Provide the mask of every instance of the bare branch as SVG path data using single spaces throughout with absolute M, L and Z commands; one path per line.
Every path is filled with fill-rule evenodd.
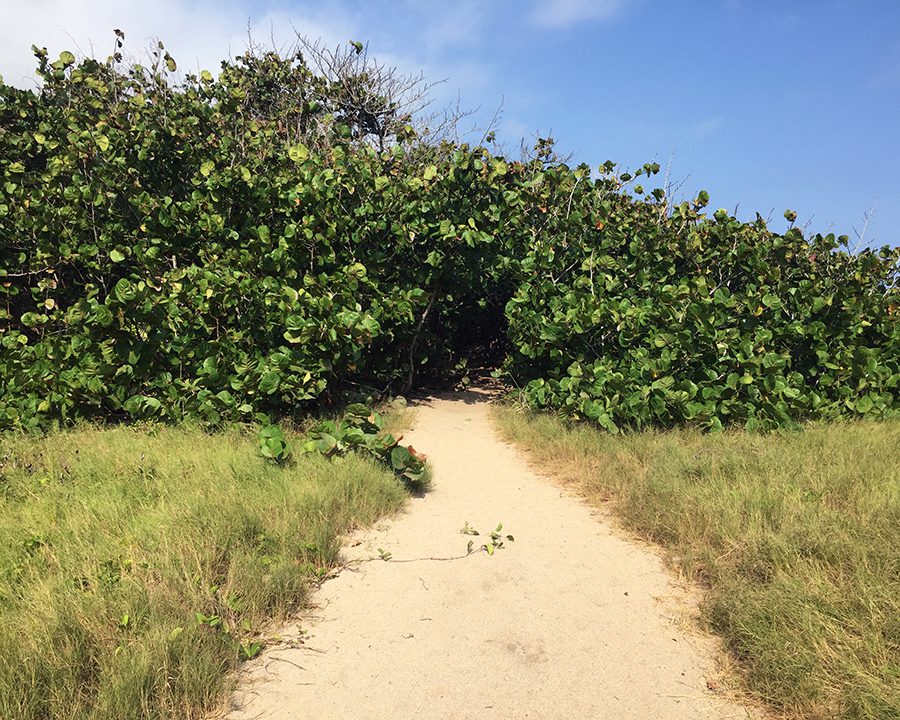
M 858 232 L 854 226 L 853 231 L 857 239 L 853 247 L 850 251 L 850 255 L 856 255 L 863 244 L 870 220 L 876 210 L 877 200 L 868 211 L 864 213 L 863 218 L 864 222 L 861 231 Z

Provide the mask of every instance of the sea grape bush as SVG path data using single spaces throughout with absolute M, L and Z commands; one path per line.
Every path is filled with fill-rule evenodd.
M 751 429 L 789 426 L 802 419 L 853 416 L 883 417 L 896 413 L 900 372 L 900 336 L 897 313 L 898 250 L 886 248 L 853 255 L 841 250 L 847 239 L 818 235 L 808 240 L 796 227 L 781 235 L 771 232 L 762 219 L 743 224 L 723 210 L 705 215 L 706 193 L 667 212 L 662 194 L 640 201 L 610 191 L 609 181 L 586 182 L 583 176 L 556 168 L 544 172 L 543 206 L 557 208 L 546 229 L 522 256 L 524 276 L 507 308 L 513 350 L 505 367 L 533 406 L 562 409 L 569 416 L 590 418 L 609 430 L 695 423 L 714 430 L 735 422 Z M 640 173 L 658 169 L 647 165 Z
M 258 439 L 260 455 L 273 463 L 281 465 L 287 462 L 291 456 L 293 450 L 292 445 L 287 439 L 281 428 L 276 425 L 269 425 L 260 429 L 258 433 Z
M 584 165 L 572 169 L 553 155 L 552 142 L 540 141 L 531 157 L 516 162 L 482 146 L 420 137 L 409 118 L 385 100 L 365 69 L 339 82 L 316 73 L 300 55 L 250 52 L 209 72 L 177 79 L 175 62 L 160 45 L 147 66 L 61 54 L 56 61 L 36 47 L 41 87 L 26 91 L 0 83 L 0 428 L 38 429 L 83 418 L 263 422 L 339 400 L 348 389 L 407 387 L 424 377 L 441 377 L 478 342 L 504 349 L 503 369 L 530 404 L 597 421 L 609 429 L 696 423 L 712 429 L 735 423 L 756 427 L 785 426 L 808 418 L 897 413 L 900 376 L 897 249 L 848 253 L 839 238 L 771 232 L 761 219 L 746 224 L 722 211 L 708 214 L 706 194 L 674 207 L 661 189 L 643 190 L 659 168 L 649 163 L 632 176 L 606 162 L 596 174 Z M 358 109 L 359 98 L 372 97 L 378 121 Z
M 371 410 L 365 403 L 352 403 L 344 409 L 342 417 L 332 420 L 321 420 L 306 433 L 309 438 L 303 446 L 303 453 L 318 453 L 327 457 L 340 456 L 352 450 L 371 457 L 385 464 L 413 491 L 422 491 L 428 483 L 428 474 L 425 464 L 427 458 L 410 445 L 404 446 L 400 444 L 401 439 L 383 431 L 383 420 L 379 413 Z
M 494 201 L 504 190 L 496 180 L 504 166 L 482 148 L 421 148 L 397 138 L 382 152 L 354 135 L 330 113 L 321 118 L 312 137 L 305 136 L 292 108 L 268 101 L 269 81 L 304 83 L 308 77 L 299 58 L 248 55 L 224 66 L 217 80 L 205 72 L 172 85 L 173 60 L 159 50 L 154 66 L 120 68 L 118 62 L 77 61 L 68 52 L 52 63 L 38 50 L 43 85 L 38 93 L 0 86 L 0 281 L 3 297 L 0 312 L 0 426 L 37 427 L 87 417 L 160 419 L 249 420 L 297 409 L 328 399 L 341 383 L 402 381 L 444 354 L 448 329 L 480 291 L 482 247 L 494 242 L 501 215 Z M 319 98 L 323 90 L 313 83 L 309 92 Z M 323 141 L 323 125 L 333 133 Z

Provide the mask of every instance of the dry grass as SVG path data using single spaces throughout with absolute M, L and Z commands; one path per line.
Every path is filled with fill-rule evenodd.
M 304 602 L 310 583 L 335 564 L 341 533 L 398 509 L 407 494 L 392 474 L 355 456 L 331 462 L 315 457 L 303 457 L 281 469 L 259 458 L 255 435 L 234 431 L 212 434 L 182 429 L 83 428 L 39 438 L 0 437 L 0 718 L 12 720 L 196 718 L 215 705 L 228 687 L 230 670 L 251 653 L 266 627 L 285 618 Z
M 816 720 L 838 717 L 854 720 L 900 718 L 900 428 L 900 423 L 852 423 L 812 426 L 801 432 L 762 435 L 737 432 L 712 435 L 686 431 L 611 436 L 584 426 L 572 427 L 553 417 L 532 415 L 500 407 L 495 416 L 504 436 L 530 449 L 537 461 L 547 469 L 574 481 L 591 503 L 609 503 L 628 528 L 665 548 L 674 565 L 707 588 L 703 614 L 710 628 L 720 635 L 739 666 L 748 691 L 786 716 Z

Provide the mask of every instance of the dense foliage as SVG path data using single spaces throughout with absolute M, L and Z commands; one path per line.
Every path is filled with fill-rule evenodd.
M 578 174 L 554 169 L 542 173 L 554 188 L 544 202 L 567 211 L 552 220 L 523 256 L 522 267 L 527 273 L 507 307 L 513 351 L 506 366 L 514 378 L 525 383 L 526 396 L 536 406 L 559 407 L 590 418 L 614 433 L 621 426 L 670 426 L 693 422 L 716 430 L 731 422 L 751 428 L 784 426 L 805 418 L 850 415 L 885 416 L 897 411 L 900 380 L 900 335 L 897 316 L 898 249 L 848 255 L 834 236 L 806 238 L 796 227 L 781 235 L 770 232 L 762 218 L 743 224 L 721 209 L 709 217 L 700 212 L 708 199 L 703 192 L 694 203 L 681 203 L 664 216 L 665 206 L 613 194 L 602 183 L 579 182 Z
M 743 224 L 723 211 L 703 215 L 706 196 L 674 207 L 661 189 L 647 192 L 607 162 L 596 175 L 586 166 L 570 168 L 541 140 L 532 156 L 516 163 L 486 148 L 426 136 L 363 62 L 334 78 L 316 71 L 303 56 L 253 52 L 224 64 L 216 77 L 206 71 L 177 80 L 175 62 L 160 45 L 147 67 L 62 55 L 55 61 L 36 48 L 42 82 L 37 92 L 0 85 L 0 427 L 38 428 L 79 418 L 249 420 L 292 413 L 362 390 L 408 387 L 423 377 L 442 377 L 459 361 L 488 347 L 532 404 L 590 418 L 609 428 L 701 422 L 712 429 L 731 422 L 774 427 L 810 417 L 897 412 L 900 375 L 900 332 L 896 323 L 898 250 L 850 254 L 833 236 L 806 238 L 798 228 L 778 236 L 761 220 Z M 651 177 L 659 168 L 648 164 L 636 174 Z

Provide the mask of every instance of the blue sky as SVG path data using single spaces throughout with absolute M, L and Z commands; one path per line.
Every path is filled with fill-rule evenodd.
M 371 52 L 409 72 L 423 70 L 430 79 L 446 81 L 435 89 L 437 103 L 447 103 L 459 96 L 464 107 L 479 107 L 484 122 L 503 104 L 498 136 L 514 148 L 522 136 L 552 133 L 563 150 L 594 166 L 608 159 L 633 167 L 654 159 L 669 171 L 685 196 L 707 188 L 713 207 L 739 208 L 740 216 L 773 215 L 773 227 L 783 229 L 782 211 L 790 207 L 814 231 L 854 234 L 862 230 L 864 214 L 874 207 L 863 244 L 900 244 L 900 0 L 515 0 L 437 2 L 357 0 L 208 1 L 168 0 L 0 0 L 0 72 L 9 83 L 26 84 L 33 64 L 29 48 L 32 41 L 55 51 L 97 48 L 107 55 L 113 26 L 125 29 L 132 50 L 148 45 L 149 38 L 161 37 L 183 67 L 215 67 L 217 59 L 243 48 L 249 22 L 257 37 L 288 43 L 293 27 L 334 44 L 356 38 L 368 42 Z

